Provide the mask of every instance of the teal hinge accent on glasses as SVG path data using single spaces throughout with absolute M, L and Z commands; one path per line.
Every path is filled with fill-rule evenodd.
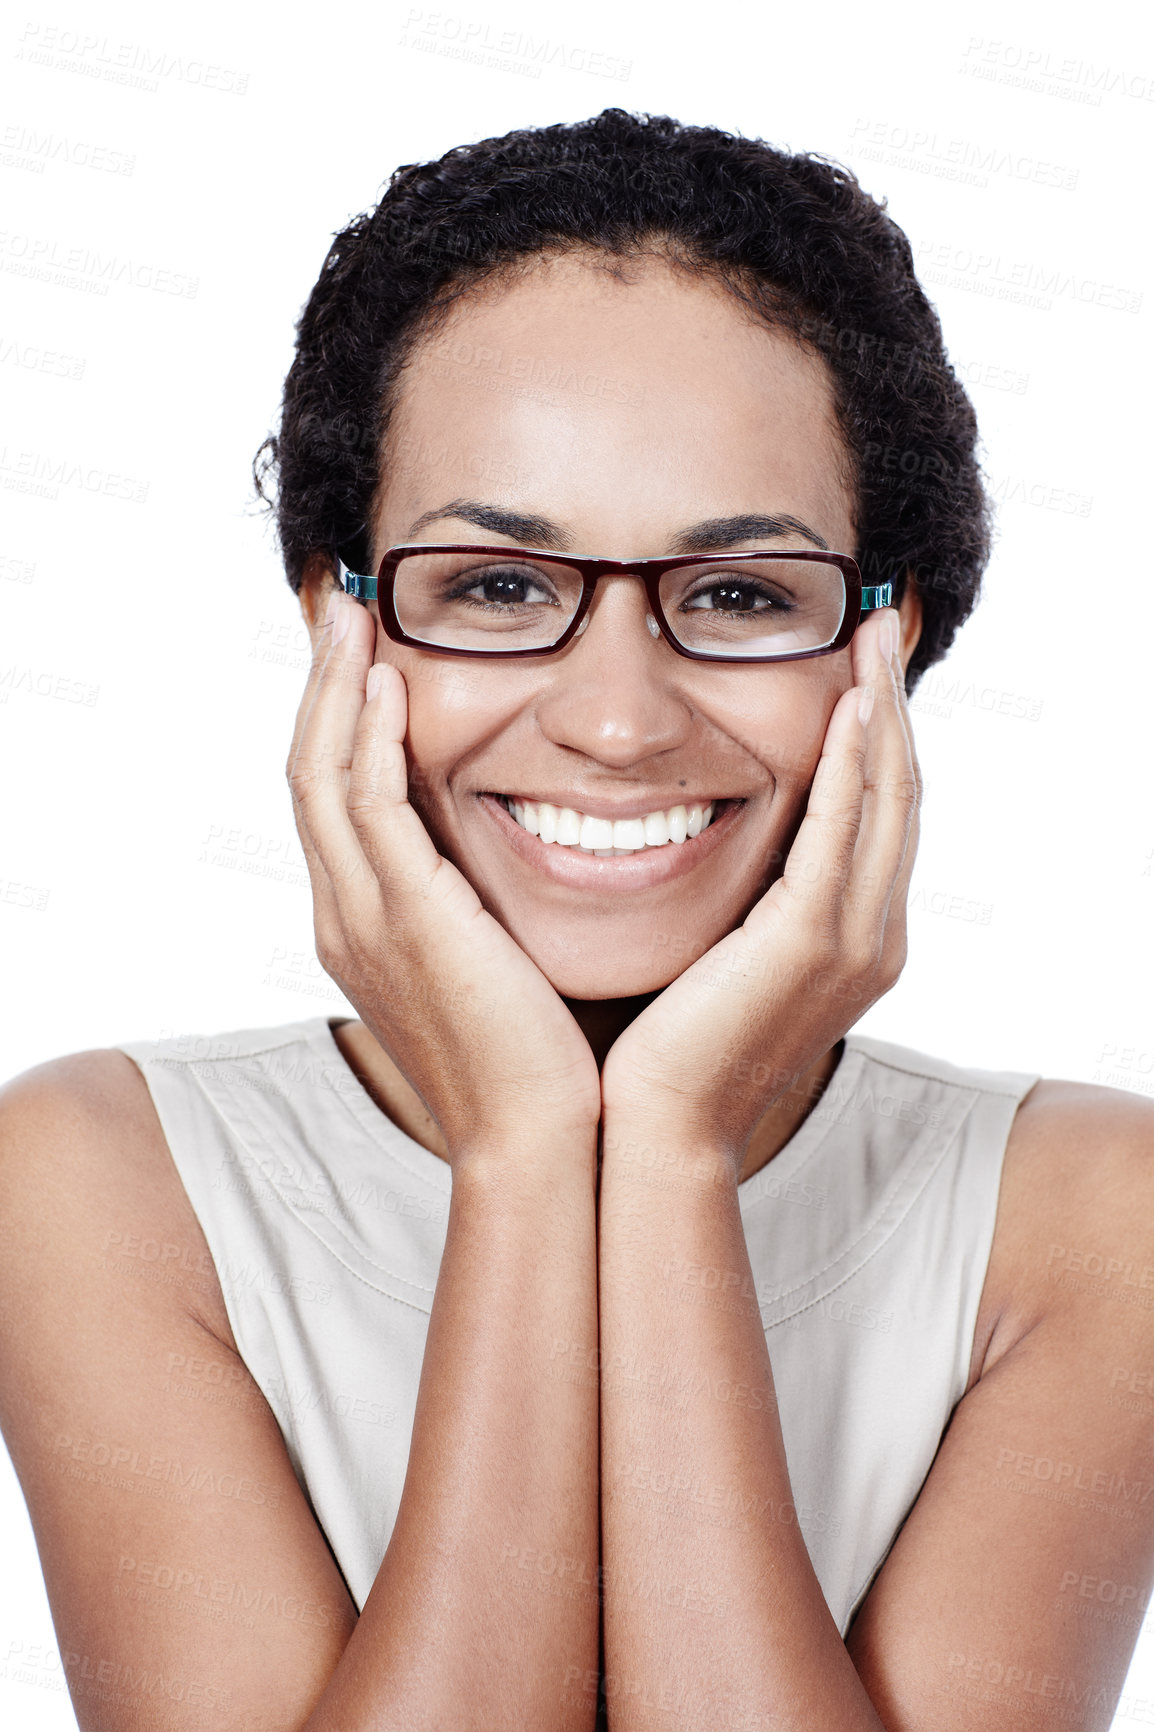
M 377 599 L 377 578 L 352 572 L 338 556 L 338 571 L 342 587 L 346 593 L 364 601 L 372 601 Z

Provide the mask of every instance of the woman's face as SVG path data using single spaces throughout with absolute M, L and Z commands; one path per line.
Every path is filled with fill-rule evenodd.
M 408 682 L 411 798 L 439 849 L 468 877 L 484 903 L 565 997 L 619 998 L 660 989 L 740 921 L 778 872 L 801 815 L 834 702 L 852 682 L 850 651 L 785 665 L 695 664 L 649 632 L 644 586 L 630 575 L 602 578 L 584 631 L 559 654 L 523 660 L 457 660 L 391 643 L 378 623 L 377 658 L 397 664 Z M 750 515 L 798 520 L 834 551 L 854 551 L 854 507 L 825 364 L 753 318 L 713 280 L 690 277 L 653 258 L 629 262 L 624 281 L 582 254 L 538 260 L 527 273 L 458 304 L 439 331 L 416 349 L 402 380 L 375 517 L 375 556 L 404 541 L 522 544 L 624 560 L 671 553 L 694 526 Z M 617 820 L 713 802 L 717 815 L 698 838 L 613 858 L 543 841 L 521 828 L 497 795 Z M 728 535 L 718 527 L 713 547 L 814 546 L 802 533 Z M 533 519 L 506 535 L 487 525 L 483 510 Z

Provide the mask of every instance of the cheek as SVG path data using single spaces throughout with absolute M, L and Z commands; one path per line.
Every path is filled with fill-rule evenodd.
M 766 768 L 779 798 L 805 795 L 819 761 L 830 716 L 842 692 L 852 683 L 849 653 L 762 671 L 730 694 L 725 732 Z
M 450 768 L 468 748 L 471 732 L 467 717 L 456 707 L 448 709 L 440 702 L 436 683 L 421 671 L 405 670 L 408 695 L 408 722 L 405 745 L 409 774 L 409 798 L 427 824 L 436 822 L 437 807 L 443 806 Z
M 447 840 L 453 826 L 449 784 L 452 773 L 481 751 L 510 724 L 509 704 L 497 702 L 485 669 L 478 669 L 468 662 L 418 654 L 389 643 L 387 651 L 378 658 L 391 660 L 404 675 L 408 696 L 408 720 L 406 744 L 411 802 L 439 840 Z

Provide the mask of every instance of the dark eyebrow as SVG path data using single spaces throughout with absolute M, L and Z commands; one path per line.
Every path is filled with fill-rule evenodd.
M 801 536 L 817 548 L 827 552 L 830 546 L 816 531 L 791 515 L 745 514 L 702 521 L 672 537 L 668 547 L 670 553 L 691 553 L 726 550 L 748 541 L 772 541 L 788 535 Z M 483 530 L 508 537 L 524 546 L 561 551 L 572 551 L 571 539 L 559 525 L 544 517 L 512 511 L 460 497 L 421 515 L 410 527 L 406 539 L 410 539 L 426 526 L 445 518 L 457 518 Z
M 471 523 L 477 528 L 509 537 L 523 546 L 568 551 L 571 543 L 560 527 L 549 520 L 535 515 L 519 513 L 459 497 L 436 509 L 422 514 L 410 527 L 406 539 L 410 539 L 426 526 L 443 518 L 455 518 Z
M 745 541 L 771 541 L 788 535 L 801 536 L 820 550 L 829 551 L 829 544 L 814 530 L 798 519 L 789 515 L 746 514 L 737 516 L 707 520 L 693 526 L 674 538 L 670 547 L 670 552 L 691 553 L 730 549 Z

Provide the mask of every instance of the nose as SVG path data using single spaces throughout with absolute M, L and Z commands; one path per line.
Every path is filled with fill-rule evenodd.
M 684 689 L 685 670 L 694 666 L 677 655 L 662 638 L 639 578 L 625 574 L 602 578 L 581 631 L 569 646 L 553 658 L 548 687 L 537 706 L 538 723 L 549 739 L 608 767 L 621 769 L 686 743 L 693 725 L 693 707 Z

